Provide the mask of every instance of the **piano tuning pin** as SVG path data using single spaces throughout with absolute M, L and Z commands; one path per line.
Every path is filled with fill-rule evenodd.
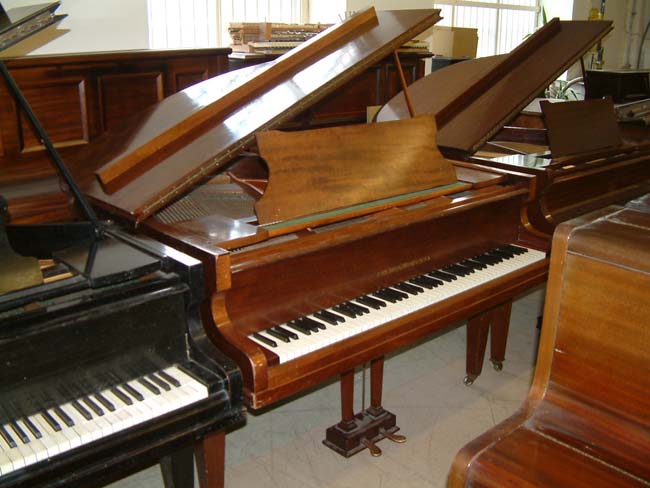
M 378 457 L 382 455 L 382 452 L 380 448 L 372 441 L 371 440 L 364 437 L 360 439 L 361 444 L 363 444 L 369 450 L 371 455 L 374 457 Z
M 387 431 L 383 428 L 380 428 L 380 433 L 386 438 L 392 441 L 393 442 L 401 444 L 406 442 L 407 440 L 406 436 L 400 434 L 396 434 L 392 432 Z

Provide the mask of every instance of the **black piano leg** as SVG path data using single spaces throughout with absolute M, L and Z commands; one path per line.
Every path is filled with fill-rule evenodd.
M 406 437 L 394 434 L 399 429 L 396 425 L 396 419 L 395 415 L 385 410 L 381 404 L 383 377 L 383 366 L 384 360 L 383 356 L 371 361 L 371 406 L 356 415 L 353 412 L 354 384 L 354 370 L 348 371 L 341 375 L 341 396 L 342 420 L 337 424 L 327 429 L 324 444 L 345 457 L 349 457 L 367 448 L 373 456 L 381 456 L 381 451 L 376 444 L 381 439 L 388 438 L 396 442 L 404 442 Z
M 160 466 L 163 478 L 165 488 L 194 488 L 194 469 L 193 446 L 188 446 L 160 459 Z
M 498 306 L 470 318 L 467 323 L 466 368 L 465 385 L 470 386 L 481 373 L 487 344 L 488 333 L 490 333 L 491 351 L 490 359 L 496 371 L 501 371 L 505 355 L 512 302 L 508 301 Z

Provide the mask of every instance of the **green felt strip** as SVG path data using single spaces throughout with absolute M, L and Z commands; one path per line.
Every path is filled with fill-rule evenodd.
M 466 183 L 458 181 L 450 184 L 438 186 L 432 188 L 409 193 L 363 203 L 339 209 L 309 215 L 302 217 L 272 224 L 264 225 L 263 228 L 270 230 L 280 229 L 285 227 L 298 225 L 314 221 L 335 217 L 344 214 L 368 209 L 386 204 L 395 203 L 415 197 L 423 196 L 448 190 L 452 190 L 466 185 Z

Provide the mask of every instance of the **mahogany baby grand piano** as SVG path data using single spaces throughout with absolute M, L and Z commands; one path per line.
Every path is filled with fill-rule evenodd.
M 647 140 L 628 140 L 620 136 L 611 102 L 600 100 L 549 104 L 544 108 L 546 128 L 530 130 L 507 127 L 519 113 L 554 80 L 574 63 L 592 46 L 612 29 L 611 21 L 561 21 L 555 18 L 508 54 L 465 61 L 434 72 L 416 81 L 408 89 L 409 101 L 402 92 L 388 102 L 376 116 L 379 121 L 394 120 L 410 117 L 412 113 L 434 115 L 439 129 L 437 142 L 445 156 L 459 158 L 502 170 L 528 174 L 535 177 L 534 190 L 522 211 L 522 224 L 526 239 L 548 244 L 554 228 L 559 222 L 612 203 L 628 200 L 648 191 L 650 178 L 650 147 Z
M 343 420 L 327 432 L 326 444 L 347 457 L 367 447 L 379 455 L 375 442 L 385 437 L 399 441 L 395 417 L 381 406 L 383 355 L 469 316 L 469 374 L 481 363 L 485 340 L 478 326 L 507 316 L 512 297 L 545 279 L 547 263 L 544 253 L 516 245 L 519 210 L 530 192 L 530 178 L 444 160 L 434 144 L 436 128 L 430 116 L 399 122 L 293 132 L 267 131 L 301 111 L 438 20 L 438 10 L 379 12 L 370 9 L 331 29 L 274 62 L 218 76 L 160 102 L 121 133 L 97 142 L 73 166 L 94 206 L 203 261 L 208 298 L 203 309 L 209 337 L 238 363 L 243 373 L 245 399 L 250 408 L 259 409 L 341 374 Z M 371 406 L 355 416 L 352 405 L 354 367 L 371 361 Z M 244 148 L 260 153 L 242 153 Z

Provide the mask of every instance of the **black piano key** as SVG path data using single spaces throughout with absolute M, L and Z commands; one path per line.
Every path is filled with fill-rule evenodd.
M 333 307 L 332 308 L 337 312 L 350 318 L 355 318 L 359 315 L 361 315 L 360 313 L 356 312 L 348 307 L 345 306 L 345 304 L 340 304 Z
M 488 265 L 494 265 L 502 261 L 502 259 L 501 258 L 497 258 L 486 255 L 479 255 L 472 258 L 472 259 L 485 264 Z
M 267 334 L 272 336 L 286 343 L 290 343 L 290 338 L 283 334 L 272 329 L 267 329 L 264 331 L 266 335 Z
M 400 290 L 397 289 L 391 286 L 392 287 L 387 287 L 385 290 L 392 294 L 400 299 L 405 299 L 409 298 L 409 294 Z
M 277 348 L 277 343 L 271 339 L 268 338 L 258 333 L 252 333 L 253 337 L 271 347 Z
M 42 438 L 42 434 L 35 424 L 27 417 L 24 417 L 22 420 L 23 423 L 34 437 L 38 439 Z
M 44 411 L 40 413 L 43 418 L 52 429 L 57 432 L 62 430 L 62 427 L 60 425 L 52 415 L 47 411 Z
M 52 409 L 57 416 L 64 422 L 66 426 L 71 427 L 75 426 L 73 419 L 68 416 L 59 406 L 54 406 Z
M 160 389 L 150 381 L 144 378 L 138 378 L 137 381 L 151 392 L 155 394 L 156 395 L 160 395 Z
M 90 397 L 85 397 L 83 398 L 82 399 L 83 403 L 91 409 L 95 414 L 99 416 L 103 416 L 104 412 L 99 405 L 93 401 Z
M 444 272 L 456 275 L 457 276 L 463 277 L 468 275 L 472 273 L 473 271 L 465 267 L 456 264 L 445 267 L 445 268 L 442 269 Z
M 419 276 L 409 280 L 413 283 L 417 285 L 425 288 L 430 289 L 437 287 L 443 284 L 442 281 L 423 275 L 424 276 Z
M 399 297 L 385 289 L 380 289 L 382 290 L 376 290 L 378 291 L 372 293 L 373 296 L 379 299 L 390 302 L 391 303 L 395 303 L 403 298 Z
M 406 282 L 401 282 L 394 285 L 393 284 L 393 288 L 395 288 L 399 290 L 412 295 L 416 295 L 423 292 L 423 288 Z
M 156 373 L 161 377 L 167 382 L 174 386 L 175 387 L 180 387 L 181 383 L 175 378 L 172 375 L 165 371 L 161 370 Z
M 311 335 L 311 330 L 307 327 L 295 321 L 293 321 L 286 323 L 287 327 L 291 328 L 305 335 Z
M 115 407 L 113 403 L 101 393 L 95 393 L 94 396 L 97 401 L 102 404 L 105 408 L 111 412 L 115 411 Z
M 17 446 L 16 442 L 5 428 L 4 426 L 0 425 L 0 436 L 6 443 L 11 448 L 16 448 Z
M 511 244 L 507 244 L 502 246 L 498 249 L 504 249 L 513 252 L 514 254 L 519 255 L 524 254 L 528 252 L 528 250 L 529 249 L 518 246 Z
M 463 260 L 463 261 L 458 264 L 477 270 L 481 270 L 487 268 L 487 264 L 477 261 L 472 258 L 472 259 Z
M 274 329 L 275 330 L 280 333 L 283 334 L 291 339 L 295 340 L 299 340 L 299 336 L 293 332 L 284 328 L 280 326 L 275 326 Z
M 110 388 L 111 393 L 112 393 L 125 404 L 129 406 L 133 404 L 133 400 L 116 386 L 114 386 Z
M 321 310 L 313 314 L 319 319 L 322 320 L 331 325 L 336 325 L 336 323 L 341 323 L 345 322 L 345 318 L 339 315 L 327 310 Z
M 502 257 L 504 259 L 510 259 L 514 257 L 514 253 L 509 251 L 503 250 L 499 248 L 495 248 L 497 249 L 488 250 L 486 254 L 491 255 Z
M 356 312 L 358 314 L 356 315 L 367 314 L 371 312 L 368 308 L 358 304 L 349 301 L 344 304 L 350 309 Z
M 25 444 L 29 443 L 30 439 L 20 426 L 14 421 L 13 421 L 9 423 L 9 424 L 11 428 L 18 438 Z
M 377 310 L 383 307 L 386 307 L 386 303 L 383 301 L 373 297 L 369 296 L 360 296 L 354 300 L 358 302 Z
M 311 330 L 316 332 L 319 330 L 325 330 L 326 326 L 321 322 L 312 319 L 308 317 L 299 317 L 298 322 L 309 327 Z
M 429 276 L 433 278 L 441 280 L 445 282 L 451 282 L 456 280 L 457 276 L 454 275 L 449 273 L 444 272 L 444 271 L 437 270 L 426 274 Z
M 74 400 L 70 402 L 73 408 L 88 421 L 92 420 L 93 417 L 92 417 L 91 413 L 76 400 Z
M 135 388 L 131 385 L 127 383 L 123 383 L 125 384 L 120 385 L 129 395 L 139 401 L 144 401 L 144 396 Z

